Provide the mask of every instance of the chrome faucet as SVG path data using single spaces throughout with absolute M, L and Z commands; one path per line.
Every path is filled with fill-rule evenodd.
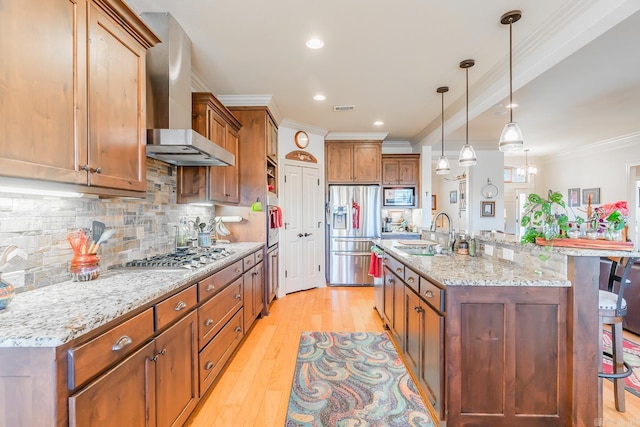
M 442 211 L 435 214 L 430 230 L 430 231 L 435 232 L 437 228 L 437 221 L 440 216 L 443 216 L 447 218 L 449 227 L 448 234 L 448 242 L 447 246 L 448 250 L 453 251 L 453 246 L 455 242 L 455 236 L 453 228 L 453 223 L 451 217 L 446 212 Z

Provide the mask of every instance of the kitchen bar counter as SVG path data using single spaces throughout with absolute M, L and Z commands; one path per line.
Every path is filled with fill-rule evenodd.
M 407 299 L 415 306 L 416 298 L 431 298 L 439 292 L 444 293 L 441 324 L 426 318 L 422 331 L 441 330 L 444 337 L 441 344 L 445 350 L 443 371 L 445 420 L 452 425 L 482 425 L 507 426 L 518 425 L 537 426 L 592 426 L 602 415 L 602 379 L 598 378 L 600 355 L 602 351 L 602 333 L 598 318 L 600 257 L 640 256 L 638 251 L 557 248 L 550 246 L 522 245 L 512 236 L 495 233 L 477 237 L 476 250 L 481 255 L 418 256 L 405 254 L 401 248 L 410 246 L 394 240 L 380 240 L 376 242 L 385 252 L 422 276 L 418 296 L 406 290 Z M 412 322 L 413 312 L 428 313 L 419 303 L 414 311 L 405 307 L 408 322 L 406 336 L 411 344 Z M 421 372 L 430 372 L 431 365 L 427 365 Z M 427 281 L 435 282 L 442 291 L 432 285 Z
M 176 289 L 199 280 L 259 249 L 265 243 L 255 242 L 217 245 L 232 251 L 232 255 L 222 258 L 195 270 L 179 270 L 168 268 L 146 268 L 142 269 L 126 268 L 103 271 L 96 280 L 81 282 L 68 281 L 16 295 L 8 307 L 0 312 L 0 347 L 57 347 L 81 336 Z

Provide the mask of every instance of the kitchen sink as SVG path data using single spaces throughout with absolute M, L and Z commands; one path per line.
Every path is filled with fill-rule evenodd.
M 417 256 L 446 256 L 446 254 L 436 254 L 435 250 L 436 242 L 429 242 L 419 246 L 416 245 L 412 246 L 396 246 L 395 248 L 400 251 L 408 255 Z

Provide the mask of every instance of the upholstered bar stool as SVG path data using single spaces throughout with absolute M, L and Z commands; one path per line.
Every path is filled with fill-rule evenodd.
M 612 343 L 612 354 L 604 353 L 613 359 L 613 373 L 609 374 L 600 372 L 599 377 L 613 379 L 615 403 L 616 409 L 620 412 L 625 412 L 625 404 L 624 395 L 625 391 L 624 378 L 630 376 L 632 372 L 629 366 L 623 359 L 623 330 L 622 326 L 623 318 L 627 312 L 627 304 L 623 297 L 626 289 L 630 284 L 628 277 L 632 266 L 637 258 L 612 259 L 607 291 L 599 290 L 599 313 L 600 331 L 607 325 L 611 325 Z M 622 275 L 617 275 L 618 265 L 622 266 Z M 620 283 L 616 291 L 616 283 Z M 600 368 L 603 360 L 600 360 Z

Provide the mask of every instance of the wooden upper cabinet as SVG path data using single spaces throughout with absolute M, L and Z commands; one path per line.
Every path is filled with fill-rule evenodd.
M 383 185 L 391 185 L 414 186 L 419 185 L 420 175 L 420 154 L 404 154 L 402 155 L 382 155 L 382 181 Z
M 192 94 L 192 125 L 193 129 L 228 151 L 235 155 L 235 166 L 184 166 L 178 168 L 178 190 L 177 199 L 178 203 L 188 203 L 210 201 L 232 204 L 239 203 L 239 178 L 240 160 L 238 154 L 238 134 L 241 124 L 231 112 L 211 93 L 199 92 Z
M 146 129 L 145 114 L 145 50 L 160 41 L 121 0 L 72 1 L 68 0 L 35 0 L 27 3 L 14 1 L 4 2 L 0 22 L 0 51 L 4 52 L 0 68 L 0 116 L 5 124 L 0 130 L 0 175 L 82 185 L 81 191 L 117 195 L 142 195 L 146 189 L 145 164 Z
M 348 183 L 379 184 L 381 180 L 381 141 L 371 142 L 349 141 L 329 141 L 325 143 L 326 157 L 326 174 L 328 183 Z

